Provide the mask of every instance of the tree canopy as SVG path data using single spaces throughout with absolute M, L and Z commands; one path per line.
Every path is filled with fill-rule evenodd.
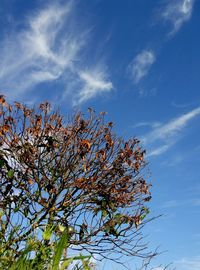
M 147 205 L 151 197 L 149 189 L 151 185 L 144 179 L 143 169 L 146 164 L 144 157 L 146 152 L 142 148 L 138 139 L 132 138 L 126 141 L 116 136 L 113 130 L 113 123 L 105 121 L 105 113 L 96 114 L 91 108 L 86 115 L 79 112 L 68 120 L 57 111 L 53 111 L 50 104 L 46 102 L 40 104 L 34 109 L 18 102 L 11 104 L 7 103 L 4 96 L 0 96 L 0 235 L 1 241 L 0 256 L 5 256 L 6 247 L 13 251 L 16 257 L 20 255 L 22 248 L 27 241 L 36 241 L 48 246 L 54 243 L 56 239 L 60 239 L 62 232 L 66 229 L 69 235 L 68 244 L 68 249 L 85 252 L 93 256 L 106 257 L 125 255 L 147 258 L 152 255 L 147 250 L 147 246 L 143 241 L 142 228 L 148 220 L 146 217 L 149 212 Z

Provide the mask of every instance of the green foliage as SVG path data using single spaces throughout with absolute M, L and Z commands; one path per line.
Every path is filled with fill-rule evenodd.
M 14 174 L 14 170 L 10 169 L 7 174 L 8 178 L 11 179 L 13 178 Z
M 50 240 L 51 237 L 53 233 L 53 231 L 55 228 L 55 226 L 50 226 L 52 227 L 48 226 L 47 227 L 45 231 L 44 231 L 42 235 L 44 240 L 46 241 Z
M 66 247 L 67 249 L 68 241 L 68 234 L 65 230 L 61 237 L 59 243 L 58 241 L 57 247 L 55 251 L 55 254 L 53 260 L 53 266 L 52 270 L 57 270 L 59 269 L 59 265 L 62 255 L 63 252 Z
M 85 256 L 81 255 L 67 258 L 64 257 L 64 253 L 68 246 L 68 242 L 69 236 L 66 229 L 60 237 L 59 241 L 55 242 L 51 245 L 42 244 L 34 239 L 27 240 L 27 245 L 21 252 L 21 254 L 16 260 L 14 252 L 6 250 L 4 256 L 1 256 L 0 266 L 0 270 L 34 270 L 64 270 L 69 269 L 70 265 L 72 270 L 92 270 L 90 263 L 91 256 Z M 43 237 L 45 236 L 46 240 L 49 240 L 52 233 L 53 228 L 48 227 L 44 232 Z M 9 260 L 6 255 L 10 255 Z

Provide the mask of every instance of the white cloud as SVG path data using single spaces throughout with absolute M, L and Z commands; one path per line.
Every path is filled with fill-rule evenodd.
M 74 105 L 80 104 L 91 98 L 95 97 L 100 94 L 104 92 L 108 92 L 112 90 L 113 88 L 112 82 L 108 80 L 108 76 L 105 69 L 98 67 L 97 68 L 91 71 L 92 70 L 80 71 L 79 74 L 80 78 L 83 82 L 83 86 L 79 92 L 75 97 L 74 101 Z
M 12 91 L 16 94 L 27 91 L 39 83 L 54 80 L 60 77 L 66 69 L 70 69 L 74 60 L 83 44 L 82 36 L 77 37 L 68 29 L 64 34 L 63 29 L 65 21 L 70 18 L 72 7 L 70 1 L 68 5 L 62 6 L 56 5 L 50 6 L 32 17 L 28 18 L 27 27 L 14 35 L 9 37 L 1 42 L 0 59 L 1 57 L 0 70 L 0 87 L 7 90 L 7 94 Z M 62 32 L 62 38 L 60 35 Z
M 53 4 L 27 18 L 26 27 L 13 35 L 9 36 L 0 43 L 0 87 L 7 96 L 11 96 L 16 99 L 22 94 L 28 96 L 36 85 L 46 82 L 53 82 L 59 79 L 65 92 L 61 94 L 64 98 L 68 94 L 73 100 L 75 92 L 77 95 L 76 99 L 77 103 L 82 103 L 100 93 L 108 91 L 112 89 L 112 83 L 107 80 L 107 75 L 104 69 L 95 68 L 94 72 L 86 71 L 79 71 L 83 69 L 83 63 L 82 52 L 86 47 L 89 31 L 81 29 L 76 29 L 74 21 L 74 12 L 75 8 L 71 0 L 61 6 L 58 4 Z M 68 87 L 73 83 L 76 87 L 76 89 Z M 79 93 L 77 94 L 77 89 L 81 89 Z M 66 92 L 66 88 L 71 89 Z
M 196 116 L 200 114 L 200 107 L 197 108 L 181 116 L 174 119 L 173 119 L 167 123 L 160 126 L 161 127 L 156 128 L 151 132 L 144 137 L 143 140 L 146 142 L 144 143 L 149 143 L 158 140 L 166 140 L 174 137 L 184 128 L 186 124 Z
M 165 152 L 175 143 L 178 138 L 178 137 L 182 130 L 188 123 L 190 121 L 195 117 L 200 114 L 200 107 L 199 107 L 195 109 L 174 119 L 171 120 L 167 123 L 155 128 L 154 130 L 146 134 L 147 135 L 142 138 L 143 143 L 146 145 L 150 145 L 154 143 L 157 145 L 161 142 L 163 144 L 158 147 L 155 148 L 148 153 L 148 156 L 159 155 Z
M 199 270 L 200 268 L 200 257 L 198 256 L 199 257 L 183 258 L 174 262 L 174 265 L 177 266 L 178 269 L 185 270 Z
M 164 208 L 170 208 L 183 207 L 181 206 L 188 207 L 199 207 L 200 205 L 200 199 L 198 198 L 194 198 L 192 199 L 176 200 L 170 200 L 163 203 L 161 207 Z
M 144 50 L 135 57 L 132 62 L 129 66 L 129 69 L 132 76 L 133 81 L 137 84 L 142 78 L 148 74 L 150 68 L 155 61 L 156 59 L 154 52 L 149 50 Z
M 164 208 L 172 208 L 182 206 L 187 205 L 188 201 L 187 202 L 183 201 L 173 200 L 168 200 L 170 201 L 167 201 L 164 203 L 163 204 L 161 207 Z
M 153 149 L 147 154 L 147 157 L 153 156 L 157 156 L 162 154 L 166 152 L 171 146 L 170 144 L 167 144 Z
M 169 0 L 168 3 L 168 4 L 165 8 L 162 14 L 162 18 L 167 21 L 170 21 L 172 24 L 173 28 L 170 34 L 174 34 L 175 33 L 181 28 L 184 23 L 188 21 L 191 17 L 195 0 L 172 0 L 174 1 Z
M 132 128 L 144 127 L 148 127 L 155 128 L 159 126 L 160 126 L 161 123 L 159 122 L 141 122 L 137 123 L 133 125 L 132 124 Z

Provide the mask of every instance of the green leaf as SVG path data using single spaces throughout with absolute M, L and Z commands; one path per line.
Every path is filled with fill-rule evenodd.
M 4 214 L 4 212 L 2 211 L 0 211 L 0 220 Z
M 20 209 L 20 207 L 15 207 L 17 208 L 14 208 L 13 212 L 14 210 L 14 214 L 15 213 L 19 211 Z
M 141 215 L 140 219 L 143 220 L 150 212 L 149 208 L 145 207 L 144 206 L 142 210 L 144 213 L 145 214 Z
M 54 226 L 50 227 L 48 225 L 45 231 L 44 231 L 42 235 L 44 240 L 48 240 L 46 241 L 50 240 L 52 234 L 54 229 Z
M 67 228 L 66 227 L 60 224 L 59 223 L 58 228 L 60 232 L 65 232 L 63 231 Z
M 111 210 L 115 209 L 115 207 L 114 203 L 110 202 L 109 205 L 109 206 Z
M 75 260 L 72 258 L 68 258 L 70 259 L 66 259 L 62 264 L 60 268 L 60 270 L 64 270 L 69 267 L 69 265 Z
M 122 214 L 118 213 L 114 216 L 114 218 L 118 223 L 120 221 L 123 216 Z
M 90 258 L 87 259 L 83 258 L 80 260 L 82 261 L 83 269 L 86 270 L 91 270 L 90 265 L 89 267 Z
M 146 214 L 149 214 L 150 212 L 149 208 L 145 207 L 144 208 L 144 212 L 145 210 Z
M 75 265 L 75 267 L 78 267 L 76 269 L 79 269 L 82 270 L 80 269 L 84 270 L 82 269 L 88 270 L 86 269 L 91 270 L 90 268 L 83 268 L 88 266 L 86 265 L 85 267 L 85 262 L 89 262 L 89 260 L 90 260 L 92 256 L 91 255 L 87 255 L 85 256 L 81 255 L 79 256 L 75 256 L 71 258 L 64 259 L 60 269 L 58 270 L 63 270 L 67 269 L 67 268 L 72 262 L 77 261 L 81 261 L 83 266 L 84 267 L 79 268 L 78 264 Z M 75 270 L 75 269 L 74 267 L 73 270 Z
M 7 174 L 8 178 L 12 179 L 14 175 L 14 170 L 10 169 L 12 170 L 9 170 Z
M 59 243 L 58 241 L 58 245 L 56 247 L 55 253 L 53 261 L 53 265 L 52 270 L 58 270 L 59 265 L 61 258 L 63 254 L 64 249 L 68 247 L 68 241 L 69 237 L 67 231 L 64 231 L 64 232 L 61 237 Z
M 107 211 L 106 210 L 102 210 L 102 217 L 106 217 L 107 215 Z
M 24 208 L 24 216 L 27 217 L 29 213 L 29 207 L 28 206 Z

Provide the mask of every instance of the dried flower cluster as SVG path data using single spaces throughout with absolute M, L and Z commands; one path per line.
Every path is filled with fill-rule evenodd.
M 141 175 L 141 170 L 145 165 L 144 156 L 145 152 L 140 148 L 138 139 L 132 139 L 125 142 L 115 136 L 112 130 L 113 122 L 105 123 L 104 113 L 96 116 L 93 110 L 89 109 L 88 117 L 84 117 L 81 113 L 77 113 L 67 124 L 58 112 L 52 112 L 49 102 L 42 103 L 35 109 L 31 109 L 20 103 L 16 102 L 12 105 L 7 103 L 4 96 L 0 96 L 0 212 L 0 240 L 12 248 L 18 254 L 23 243 L 30 237 L 41 239 L 41 235 L 47 226 L 55 228 L 53 237 L 57 239 L 64 228 L 68 228 L 70 235 L 69 243 L 72 249 L 79 250 L 85 250 L 94 255 L 97 253 L 106 257 L 111 251 L 136 256 L 148 256 L 145 245 L 139 241 L 142 240 L 141 227 L 147 222 L 145 218 L 149 211 L 146 205 L 151 198 L 148 185 Z

